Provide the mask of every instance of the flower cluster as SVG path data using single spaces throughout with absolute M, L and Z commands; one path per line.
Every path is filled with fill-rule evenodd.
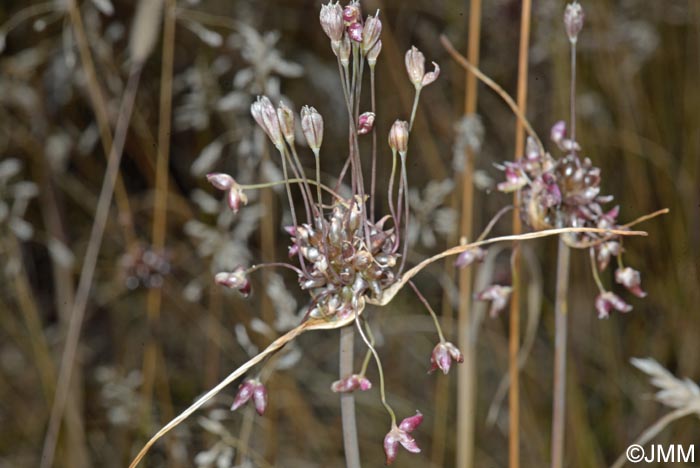
M 586 227 L 623 230 L 628 228 L 618 224 L 619 205 L 607 210 L 602 207 L 613 200 L 612 196 L 600 194 L 601 170 L 593 165 L 590 159 L 579 157 L 580 145 L 573 139 L 567 137 L 566 124 L 561 120 L 552 127 L 549 138 L 565 155 L 557 160 L 542 149 L 535 139 L 528 138 L 524 157 L 520 161 L 504 163 L 505 181 L 498 184 L 498 189 L 504 192 L 521 190 L 521 210 L 525 222 L 535 229 L 545 229 L 555 227 Z M 596 261 L 592 268 L 600 293 L 595 303 L 599 318 L 607 318 L 612 309 L 622 312 L 629 312 L 632 308 L 618 296 L 604 289 L 597 274 L 606 269 L 612 257 L 617 257 L 618 267 L 615 273 L 616 281 L 638 297 L 644 297 L 639 272 L 623 265 L 621 255 L 623 251 L 621 237 L 609 234 L 579 233 L 567 234 L 564 238 L 568 245 L 574 248 L 589 248 Z
M 424 55 L 414 46 L 405 55 L 406 73 L 416 91 L 410 121 L 396 120 L 388 133 L 388 143 L 392 156 L 392 172 L 387 184 L 388 214 L 381 216 L 375 214 L 376 165 L 377 149 L 373 144 L 370 185 L 366 183 L 358 139 L 366 134 L 376 138 L 374 99 L 371 109 L 361 112 L 361 84 L 365 61 L 368 66 L 373 94 L 375 65 L 382 47 L 380 39 L 382 24 L 378 14 L 363 17 L 358 1 L 342 7 L 337 3 L 322 5 L 319 22 L 331 43 L 331 49 L 336 56 L 350 124 L 349 138 L 350 148 L 345 167 L 338 178 L 338 188 L 348 177 L 351 196 L 342 196 L 324 184 L 321 178 L 320 165 L 324 131 L 324 119 L 314 107 L 303 105 L 298 117 L 291 108 L 280 102 L 276 107 L 267 96 L 260 96 L 251 106 L 252 117 L 278 151 L 284 179 L 270 184 L 244 185 L 238 183 L 229 174 L 213 173 L 206 177 L 212 185 L 225 193 L 228 206 L 236 214 L 247 202 L 246 190 L 284 184 L 293 223 L 284 228 L 290 237 L 289 256 L 293 263 L 258 264 L 248 268 L 242 266 L 216 274 L 215 281 L 248 297 L 252 289 L 249 274 L 262 267 L 282 267 L 293 270 L 297 274 L 300 287 L 309 297 L 307 319 L 332 321 L 354 320 L 369 349 L 361 372 L 343 376 L 330 387 L 333 392 L 348 392 L 372 389 L 372 383 L 364 376 L 370 355 L 374 356 L 383 381 L 380 358 L 374 349 L 368 324 L 360 315 L 367 303 L 381 304 L 386 291 L 399 282 L 406 264 L 411 199 L 406 171 L 409 138 L 421 90 L 439 78 L 439 67 L 434 63 L 434 71 L 426 72 Z M 409 433 L 420 423 L 421 415 L 406 419 L 397 427 L 393 409 L 384 403 L 392 419 L 391 428 L 384 443 L 388 463 L 394 460 L 398 443 L 413 452 L 420 451 Z M 440 339 L 431 358 L 431 371 L 438 368 L 447 374 L 452 361 L 463 362 L 462 354 L 455 346 L 445 340 L 430 306 Z M 298 124 L 316 163 L 316 177 L 307 177 L 296 149 L 295 129 Z M 241 384 L 233 409 L 253 398 L 259 413 L 264 389 L 257 379 Z M 293 199 L 299 193 L 304 209 L 298 212 Z M 423 302 L 427 303 L 418 290 L 412 285 Z M 381 384 L 382 399 L 385 403 L 384 388 Z

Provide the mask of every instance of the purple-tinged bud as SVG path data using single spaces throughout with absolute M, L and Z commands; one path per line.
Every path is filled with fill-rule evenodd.
M 326 5 L 322 5 L 320 13 L 320 22 L 324 31 L 331 41 L 336 42 L 342 40 L 344 31 L 343 14 L 343 8 L 337 3 L 330 2 Z
M 206 175 L 208 182 L 212 184 L 216 188 L 220 190 L 225 191 L 230 189 L 235 185 L 237 185 L 234 179 L 230 175 L 223 173 L 211 173 Z
M 465 361 L 463 355 L 459 349 L 450 342 L 442 342 L 435 346 L 431 355 L 431 366 L 428 373 L 433 373 L 436 369 L 440 369 L 444 374 L 448 373 L 451 367 L 452 360 L 458 363 Z
M 534 162 L 539 161 L 542 155 L 539 147 L 537 143 L 534 138 L 528 136 L 527 140 L 525 153 L 526 159 L 530 162 Z
M 622 250 L 621 245 L 616 241 L 609 241 L 602 244 L 597 247 L 597 259 L 598 267 L 600 271 L 604 271 L 607 267 L 609 263 L 611 257 L 619 255 Z
M 351 40 L 358 43 L 363 43 L 363 27 L 361 23 L 356 22 L 351 24 L 347 28 L 347 33 Z
M 477 247 L 471 248 L 459 254 L 455 262 L 455 266 L 458 268 L 464 268 L 476 262 L 481 263 L 484 259 L 486 255 L 486 250 Z
M 247 205 L 248 201 L 247 196 L 238 185 L 238 183 L 227 192 L 227 203 L 230 209 L 235 213 L 237 213 L 242 205 Z
M 295 128 L 295 119 L 294 114 L 290 108 L 283 103 L 285 102 L 280 102 L 277 110 L 277 114 L 282 134 L 287 142 L 291 145 L 294 143 L 295 137 L 294 126 Z
M 263 384 L 258 381 L 256 386 L 254 387 L 252 397 L 255 409 L 257 413 L 261 416 L 263 415 L 266 408 L 267 407 L 268 397 L 267 391 Z
M 379 17 L 379 12 L 378 10 L 375 16 L 369 15 L 365 20 L 363 33 L 362 48 L 363 54 L 367 55 L 375 45 L 379 39 L 382 29 L 382 23 Z
M 382 40 L 377 40 L 377 41 L 367 54 L 367 60 L 371 69 L 376 65 L 377 59 L 381 51 L 382 47 Z
M 248 199 L 241 187 L 233 178 L 226 174 L 220 173 L 211 173 L 206 176 L 208 181 L 217 189 L 227 191 L 226 196 L 228 205 L 233 212 L 236 214 L 242 205 L 247 205 Z
M 298 245 L 296 244 L 294 244 L 289 247 L 288 248 L 288 254 L 289 258 L 292 258 L 298 255 L 300 249 Z
M 345 23 L 348 25 L 355 23 L 360 19 L 361 12 L 360 9 L 359 4 L 355 3 L 351 3 L 344 8 L 342 13 L 342 17 Z
M 251 105 L 251 113 L 258 124 L 265 132 L 273 143 L 280 151 L 284 146 L 283 138 L 276 110 L 267 96 L 259 96 L 256 102 Z
M 622 285 L 626 288 L 633 294 L 638 297 L 642 298 L 646 297 L 647 293 L 641 289 L 641 277 L 639 271 L 628 267 L 625 268 L 618 268 L 615 273 L 615 279 L 617 283 Z
M 421 422 L 423 418 L 422 413 L 418 412 L 415 416 L 410 417 L 403 420 L 398 428 L 393 424 L 391 429 L 385 436 L 383 445 L 386 457 L 386 464 L 389 465 L 395 461 L 398 453 L 398 445 L 400 444 L 408 451 L 412 453 L 418 453 L 421 451 L 413 437 L 409 433 L 413 431 Z
M 347 393 L 355 391 L 355 390 L 366 391 L 372 388 L 371 382 L 363 375 L 354 374 L 350 376 L 332 383 L 331 390 L 336 393 Z
M 497 189 L 502 192 L 512 192 L 518 190 L 528 184 L 528 179 L 519 164 L 515 163 L 507 162 L 505 164 L 505 173 L 506 181 L 497 184 Z
M 234 411 L 252 399 L 257 413 L 262 416 L 267 406 L 267 391 L 262 383 L 257 379 L 249 379 L 240 385 L 230 411 Z
M 231 407 L 231 411 L 235 411 L 246 403 L 251 399 L 255 385 L 255 380 L 249 379 L 244 382 L 240 385 Z
M 566 32 L 571 43 L 574 44 L 577 42 L 578 35 L 582 29 L 585 15 L 581 6 L 578 2 L 574 1 L 573 3 L 567 5 L 564 15 L 564 21 Z
M 557 121 L 552 127 L 550 131 L 550 138 L 553 142 L 559 146 L 566 136 L 566 125 L 565 121 Z
M 243 267 L 239 266 L 232 272 L 220 272 L 215 275 L 215 281 L 216 283 L 229 288 L 238 290 L 244 298 L 250 294 L 252 288 L 251 284 L 247 277 L 247 270 Z
M 358 121 L 358 129 L 357 131 L 359 135 L 363 135 L 368 133 L 372 131 L 375 120 L 375 114 L 372 112 L 365 112 L 359 116 Z
M 304 106 L 301 111 L 301 121 L 303 133 L 310 148 L 317 154 L 322 144 L 324 127 L 322 116 L 317 112 L 315 108 L 307 106 Z
M 451 357 L 455 362 L 460 363 L 464 362 L 464 357 L 462 353 L 455 345 L 450 342 L 446 342 L 445 345 L 446 346 Z
M 497 316 L 499 312 L 505 309 L 512 291 L 512 287 L 497 285 L 492 285 L 476 294 L 476 299 L 483 301 L 491 301 L 491 307 L 489 312 L 491 317 Z
M 383 445 L 386 458 L 385 465 L 391 465 L 395 460 L 398 454 L 399 438 L 397 432 L 393 429 L 388 433 L 387 433 L 384 439 Z
M 297 233 L 297 226 L 293 225 L 287 225 L 289 226 L 284 226 L 284 231 L 292 237 L 295 238 Z
M 632 306 L 628 304 L 618 296 L 611 292 L 607 291 L 599 294 L 596 298 L 595 303 L 595 307 L 598 313 L 598 319 L 608 318 L 610 313 L 613 309 L 623 313 L 631 312 Z
M 389 145 L 393 151 L 397 151 L 401 154 L 405 154 L 407 152 L 407 148 L 409 132 L 409 126 L 407 121 L 396 120 L 390 129 L 389 138 Z
M 423 416 L 421 412 L 416 410 L 416 414 L 410 417 L 403 419 L 399 425 L 399 429 L 408 433 L 412 432 L 420 425 L 423 420 Z

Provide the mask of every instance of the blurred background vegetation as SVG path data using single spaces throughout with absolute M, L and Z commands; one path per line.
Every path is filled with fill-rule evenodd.
M 165 252 L 151 249 L 158 140 L 162 50 L 160 42 L 144 68 L 121 167 L 121 181 L 98 261 L 55 462 L 62 467 L 124 467 L 148 437 L 195 398 L 300 319 L 304 303 L 292 275 L 281 273 L 254 277 L 255 296 L 246 301 L 212 283 L 215 271 L 286 255 L 284 193 L 272 190 L 250 193 L 251 203 L 234 218 L 227 214 L 203 176 L 212 169 L 227 171 L 243 182 L 278 178 L 279 172 L 247 110 L 257 93 L 283 99 L 297 111 L 305 104 L 316 106 L 326 121 L 323 172 L 337 174 L 345 159 L 345 112 L 334 58 L 318 22 L 319 1 L 177 0 Z M 598 321 L 593 304 L 596 293 L 585 252 L 572 256 L 566 457 L 568 467 L 606 466 L 668 409 L 653 401 L 646 377 L 628 363 L 631 357 L 653 357 L 678 376 L 700 380 L 700 90 L 700 2 L 689 0 L 585 0 L 586 24 L 579 40 L 578 135 L 585 154 L 603 170 L 603 193 L 614 194 L 623 222 L 667 206 L 672 213 L 642 225 L 650 236 L 626 241 L 626 262 L 642 272 L 647 299 L 630 299 L 635 311 Z M 0 467 L 38 466 L 73 299 L 105 168 L 104 152 L 67 1 L 2 1 L 0 11 L 0 204 Z M 466 51 L 469 1 L 363 1 L 365 13 L 381 9 L 384 48 L 377 67 L 379 141 L 383 152 L 390 123 L 409 116 L 413 90 L 404 73 L 403 52 L 414 44 L 443 68 L 439 81 L 424 91 L 412 141 L 408 175 L 418 207 L 413 263 L 457 241 L 461 149 L 456 139 L 464 101 L 464 71 L 449 58 L 438 39 L 442 33 Z M 147 460 L 148 466 L 343 466 L 339 400 L 328 388 L 337 377 L 337 332 L 306 334 L 280 357 L 267 385 L 272 406 L 262 419 L 250 410 L 228 413 L 235 386 L 159 444 Z M 400 455 L 396 466 L 452 466 L 456 447 L 455 378 L 425 374 L 435 338 L 429 317 L 417 308 L 412 295 L 402 293 L 390 307 L 371 311 L 387 373 L 389 397 L 401 415 L 420 409 L 427 419 L 415 435 L 424 452 L 416 456 Z M 553 300 L 556 242 L 550 239 L 526 244 L 523 325 L 534 341 L 521 378 L 521 460 L 524 467 L 548 464 L 552 390 Z M 546 137 L 552 123 L 568 116 L 569 49 L 562 25 L 563 0 L 533 1 L 528 114 L 537 132 Z M 129 36 L 135 9 L 133 0 L 84 0 L 79 6 L 112 129 L 127 76 Z M 507 403 L 490 424 L 486 418 L 507 365 L 508 318 L 506 314 L 479 325 L 475 467 L 507 466 Z M 502 176 L 493 164 L 513 157 L 515 119 L 500 99 L 480 84 L 478 110 L 484 134 L 471 128 L 466 136 L 484 141 L 476 157 L 475 225 L 478 231 L 511 198 L 490 189 Z M 490 0 L 483 4 L 481 68 L 514 95 L 516 86 L 520 1 Z M 387 420 L 375 391 L 357 395 L 361 453 L 367 466 L 380 466 Z M 456 288 L 440 264 L 420 276 L 421 286 L 453 335 Z M 660 443 L 692 444 L 700 440 L 700 422 L 686 417 L 659 435 Z M 509 282 L 507 253 L 475 273 Z M 149 293 L 161 287 L 162 300 L 155 314 L 147 313 Z M 389 176 L 388 155 L 379 164 L 380 181 Z M 304 152 L 303 165 L 313 168 L 311 152 Z M 509 233 L 507 220 L 496 231 Z M 148 366 L 149 347 L 156 365 Z

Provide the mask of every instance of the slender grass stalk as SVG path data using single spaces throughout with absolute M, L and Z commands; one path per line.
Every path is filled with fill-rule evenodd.
M 516 241 L 513 245 L 511 265 L 512 291 L 510 304 L 509 329 L 509 378 L 510 382 L 509 391 L 509 468 L 518 468 L 520 464 L 520 437 L 519 426 L 520 422 L 519 369 L 520 325 L 521 265 L 521 246 Z M 528 59 L 531 13 L 531 0 L 524 0 L 522 6 L 518 67 L 517 104 L 522 113 L 526 115 L 528 78 Z M 516 235 L 522 233 L 522 226 L 520 208 L 521 193 L 518 189 L 513 196 L 512 231 Z M 516 119 L 515 161 L 521 161 L 524 149 L 525 130 L 521 121 Z
M 558 245 L 555 308 L 555 342 L 552 423 L 551 446 L 551 468 L 562 468 L 564 462 L 565 440 L 566 386 L 566 367 L 568 323 L 568 302 L 570 249 L 561 237 Z M 575 94 L 576 86 L 576 41 L 570 41 L 571 58 L 570 117 L 571 139 L 576 142 L 576 98 Z
M 168 170 L 169 165 L 172 105 L 172 98 L 175 28 L 175 0 L 166 0 L 164 6 L 163 36 L 162 51 L 159 118 L 158 135 L 158 148 L 156 166 L 154 204 L 152 224 L 152 248 L 156 254 L 161 255 L 165 246 L 167 226 Z M 142 417 L 148 418 L 150 414 L 151 401 L 156 370 L 156 363 L 159 345 L 157 340 L 161 305 L 162 301 L 162 287 L 149 288 L 147 299 L 147 319 L 150 333 L 143 358 L 143 383 L 142 387 L 143 407 Z
M 113 142 L 107 102 L 98 80 L 94 62 L 90 50 L 83 21 L 77 0 L 68 0 L 67 5 L 70 19 L 86 81 L 86 86 L 97 125 L 105 157 L 109 155 Z M 127 192 L 120 174 L 118 174 L 115 189 L 115 198 L 118 210 L 118 218 L 128 245 L 134 245 L 135 239 L 131 210 Z
M 561 237 L 558 244 L 556 289 L 555 298 L 555 337 L 553 407 L 551 445 L 552 468 L 559 468 L 563 467 L 565 422 L 566 364 L 568 308 L 567 300 L 569 283 L 569 266 L 570 250 Z
M 459 303 L 457 323 L 458 337 L 458 346 L 464 354 L 464 363 L 458 367 L 457 388 L 457 452 L 456 467 L 461 468 L 470 468 L 474 465 L 476 384 L 476 345 L 469 339 L 471 326 L 472 268 L 464 268 L 459 275 Z M 473 179 L 475 155 L 469 149 L 465 155 L 466 161 L 462 183 L 461 216 L 460 233 L 470 240 L 473 233 L 474 201 L 474 186 Z M 480 54 L 481 0 L 472 0 L 470 4 L 468 46 L 467 56 L 470 62 L 478 66 Z M 475 114 L 477 104 L 477 80 L 475 75 L 465 70 L 465 92 L 464 115 Z
M 143 61 L 138 61 L 133 64 L 130 72 L 117 122 L 114 141 L 109 155 L 107 167 L 84 260 L 81 272 L 74 304 L 69 321 L 65 347 L 62 355 L 56 392 L 42 451 L 40 468 L 52 467 L 61 423 L 65 409 L 83 321 L 100 248 L 109 214 L 120 163 L 142 69 Z

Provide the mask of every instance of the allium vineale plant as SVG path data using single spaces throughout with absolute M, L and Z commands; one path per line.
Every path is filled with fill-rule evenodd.
M 400 446 L 413 454 L 421 451 L 412 434 L 424 419 L 420 411 L 399 421 L 387 399 L 382 363 L 364 313 L 367 306 L 385 306 L 408 284 L 433 319 L 439 337 L 426 366 L 429 373 L 439 369 L 447 375 L 453 362 L 463 362 L 462 352 L 443 335 L 437 316 L 412 279 L 428 265 L 445 257 L 458 255 L 457 266 L 465 267 L 484 258 L 482 246 L 501 241 L 522 240 L 568 233 L 597 233 L 603 236 L 640 234 L 626 229 L 614 231 L 612 223 L 603 227 L 589 223 L 581 226 L 566 222 L 536 225 L 540 232 L 486 239 L 494 223 L 508 210 L 501 210 L 476 240 L 444 251 L 410 268 L 407 263 L 411 215 L 407 163 L 411 133 L 421 92 L 439 77 L 440 67 L 433 62 L 432 71 L 426 71 L 424 55 L 414 46 L 405 53 L 406 72 L 415 92 L 410 118 L 393 122 L 388 135 L 392 166 L 388 180 L 378 184 L 377 163 L 379 151 L 375 123 L 377 108 L 375 92 L 375 68 L 382 49 L 380 13 L 364 16 L 357 0 L 344 7 L 332 2 L 321 7 L 320 23 L 337 61 L 341 88 L 347 112 L 348 154 L 333 187 L 320 177 L 325 120 L 313 106 L 303 106 L 299 117 L 283 101 L 275 105 L 268 96 L 259 96 L 251 106 L 251 114 L 277 151 L 283 175 L 282 181 L 244 185 L 227 173 L 211 173 L 206 177 L 216 189 L 224 192 L 228 207 L 234 214 L 246 209 L 250 190 L 284 185 L 292 222 L 285 230 L 290 237 L 289 260 L 244 266 L 215 274 L 217 284 L 236 290 L 246 297 L 252 293 L 251 274 L 263 268 L 285 268 L 297 274 L 299 287 L 308 297 L 308 310 L 301 324 L 273 342 L 263 351 L 237 369 L 154 435 L 130 465 L 135 467 L 154 443 L 226 387 L 305 331 L 341 328 L 354 324 L 368 349 L 360 371 L 343 376 L 331 385 L 331 391 L 342 393 L 371 390 L 372 385 L 365 373 L 372 357 L 378 368 L 380 399 L 391 420 L 383 444 L 387 465 L 395 461 Z M 266 371 L 248 376 L 239 387 L 233 410 L 251 401 L 257 412 L 263 415 L 270 397 L 264 385 Z M 493 315 L 507 304 L 510 287 L 494 285 L 478 294 L 479 299 L 491 301 Z M 309 177 L 302 165 L 297 146 L 300 133 L 314 156 L 315 173 Z M 507 171 L 520 177 L 510 185 L 514 188 L 524 188 L 529 169 L 508 165 Z M 369 74 L 370 109 L 362 108 L 363 75 Z M 387 205 L 385 214 L 375 203 L 378 187 L 386 187 Z M 551 159 L 540 150 L 541 156 L 533 163 Z M 349 195 L 342 189 L 345 184 L 349 185 Z M 371 148 L 367 157 L 363 150 L 365 146 Z M 302 209 L 298 210 L 296 200 L 300 200 Z

